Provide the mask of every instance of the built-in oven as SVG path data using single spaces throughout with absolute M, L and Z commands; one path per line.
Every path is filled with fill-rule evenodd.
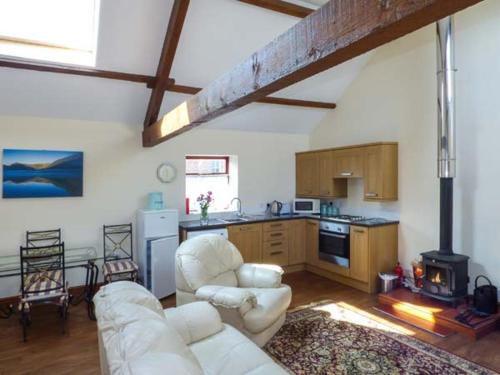
M 319 230 L 319 259 L 333 263 L 343 267 L 349 268 L 350 248 L 350 241 L 349 236 L 350 228 L 349 224 L 336 223 L 334 222 L 320 221 Z

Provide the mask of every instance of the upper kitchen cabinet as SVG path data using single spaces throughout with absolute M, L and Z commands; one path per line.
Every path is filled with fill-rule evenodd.
M 319 174 L 319 196 L 328 198 L 343 197 L 347 197 L 347 181 L 343 180 L 334 180 L 334 173 L 335 165 L 334 152 L 332 151 L 322 151 L 318 152 Z
M 369 146 L 365 148 L 364 165 L 364 199 L 368 201 L 379 201 L 398 200 L 398 144 L 383 144 L 381 145 Z
M 398 199 L 398 143 L 379 143 L 341 147 L 334 149 L 305 152 L 296 154 L 296 196 L 301 197 L 326 198 L 338 198 L 347 197 L 347 181 L 352 178 L 364 178 L 364 200 L 369 201 L 390 201 Z
M 310 197 L 319 196 L 319 164 L 318 153 L 301 153 L 296 155 L 296 195 L 301 196 Z
M 355 147 L 351 148 L 341 149 L 333 151 L 333 157 L 335 162 L 334 175 L 335 178 L 359 178 L 363 177 L 363 155 L 364 155 L 362 147 Z
M 296 195 L 304 197 L 315 197 L 334 198 L 347 196 L 347 185 L 346 181 L 340 180 L 334 180 L 334 170 L 335 162 L 333 158 L 333 151 L 320 151 L 316 152 L 300 153 L 296 155 Z

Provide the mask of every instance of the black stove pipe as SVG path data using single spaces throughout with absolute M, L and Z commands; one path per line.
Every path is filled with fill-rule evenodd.
M 453 255 L 453 178 L 440 178 L 440 242 L 439 253 L 443 255 Z

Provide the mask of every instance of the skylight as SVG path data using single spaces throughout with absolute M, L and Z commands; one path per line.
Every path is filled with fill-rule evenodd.
M 0 55 L 55 62 L 91 66 L 95 66 L 99 8 L 100 0 L 0 0 Z

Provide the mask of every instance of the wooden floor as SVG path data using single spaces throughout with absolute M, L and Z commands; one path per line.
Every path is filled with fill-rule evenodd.
M 55 311 L 47 311 L 48 306 L 34 312 L 33 323 L 29 331 L 27 344 L 21 341 L 21 331 L 16 317 L 0 321 L 0 375 L 30 374 L 45 375 L 60 375 L 99 374 L 99 364 L 96 333 L 96 324 L 87 318 L 85 306 L 83 304 L 72 308 L 67 335 L 61 335 L 58 318 Z M 376 304 L 376 296 L 361 292 L 307 272 L 300 272 L 285 276 L 285 282 L 292 286 L 293 293 L 292 308 L 309 303 L 327 299 L 347 303 L 389 320 L 371 308 Z M 416 337 L 456 354 L 500 372 L 500 330 L 476 342 L 472 342 L 458 335 L 443 339 L 409 326 L 404 327 L 414 332 Z M 162 302 L 168 307 L 175 305 L 175 298 L 169 297 Z M 401 324 L 396 319 L 392 323 Z

